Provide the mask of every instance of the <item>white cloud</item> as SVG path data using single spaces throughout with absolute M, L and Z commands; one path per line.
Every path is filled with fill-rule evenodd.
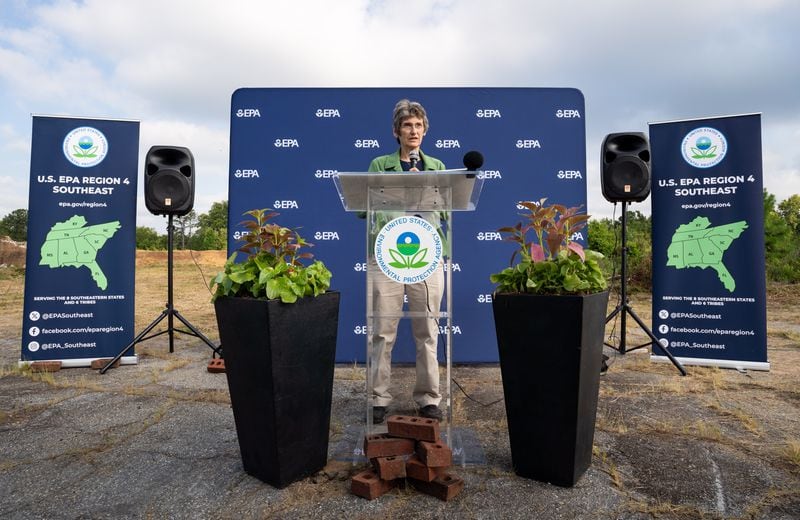
M 636 0 L 529 2 L 522 0 L 489 3 L 482 0 L 307 0 L 296 2 L 181 0 L 58 0 L 43 2 L 14 0 L 4 3 L 0 31 L 0 112 L 11 135 L 29 136 L 31 112 L 134 119 L 142 120 L 142 161 L 148 145 L 168 143 L 190 147 L 198 160 L 198 212 L 226 194 L 228 124 L 231 94 L 239 87 L 326 86 L 547 86 L 580 88 L 586 97 L 587 167 L 590 212 L 601 216 L 613 207 L 601 197 L 599 183 L 599 145 L 607 132 L 647 130 L 647 122 L 763 111 L 765 184 L 780 199 L 797 192 L 800 158 L 795 150 L 800 124 L 800 68 L 796 64 L 796 49 L 800 47 L 800 4 L 789 0 L 704 1 L 641 2 Z M 0 175 L 27 177 L 27 158 L 19 160 L 19 140 L 9 161 L 7 152 L 0 160 Z M 27 180 L 9 196 L 25 200 Z M 16 208 L 0 198 L 0 214 Z

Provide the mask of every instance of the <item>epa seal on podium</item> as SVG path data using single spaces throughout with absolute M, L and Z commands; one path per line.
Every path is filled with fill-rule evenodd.
M 429 222 L 422 218 L 414 216 L 403 216 L 392 220 L 382 227 L 375 239 L 374 252 L 375 261 L 382 272 L 391 279 L 399 283 L 410 284 L 422 282 L 432 275 L 441 265 L 443 253 L 442 241 L 436 228 Z

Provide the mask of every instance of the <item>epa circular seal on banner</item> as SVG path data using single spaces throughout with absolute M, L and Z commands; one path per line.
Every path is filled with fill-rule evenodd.
M 70 162 L 75 165 L 84 168 L 92 167 L 101 163 L 106 157 L 108 150 L 108 142 L 104 134 L 100 131 L 92 127 L 85 126 L 76 128 L 69 132 L 66 136 L 63 142 L 63 153 Z
M 393 219 L 381 228 L 376 238 L 374 248 L 374 258 L 381 271 L 389 278 L 399 283 L 412 284 L 424 281 L 438 269 L 442 262 L 443 250 L 442 241 L 436 228 L 427 220 L 413 216 L 404 216 Z
M 727 141 L 724 135 L 716 129 L 709 127 L 700 127 L 691 131 L 684 137 L 681 147 L 682 154 L 685 161 L 692 166 L 699 168 L 709 168 L 714 166 L 721 162 L 727 152 Z

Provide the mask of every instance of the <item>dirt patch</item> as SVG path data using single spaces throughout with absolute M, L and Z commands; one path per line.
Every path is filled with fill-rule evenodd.
M 2 236 L 0 239 L 0 265 L 11 265 L 19 267 L 25 267 L 26 252 L 26 248 L 25 244 L 16 242 L 7 236 Z
M 227 259 L 227 252 L 224 250 L 205 250 L 201 251 L 191 250 L 175 250 L 173 253 L 173 261 L 176 263 L 186 263 L 190 264 L 194 262 L 205 265 L 217 266 L 221 267 Z M 159 251 L 137 250 L 136 257 L 136 263 L 137 267 L 151 266 L 156 265 L 166 265 L 167 261 L 167 251 Z

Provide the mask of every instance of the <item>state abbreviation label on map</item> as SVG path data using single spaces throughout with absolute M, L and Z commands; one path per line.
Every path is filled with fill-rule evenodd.
M 41 258 L 39 264 L 52 268 L 73 267 L 77 268 L 86 267 L 89 271 L 98 288 L 105 291 L 109 283 L 106 276 L 96 261 L 97 253 L 105 244 L 121 227 L 119 220 L 90 226 L 86 226 L 87 222 L 83 216 L 75 215 L 66 221 L 54 224 L 49 231 L 41 248 Z
M 679 226 L 673 235 L 667 251 L 668 260 L 667 266 L 679 269 L 695 267 L 703 269 L 710 268 L 717 272 L 719 280 L 729 292 L 734 292 L 736 285 L 734 278 L 723 263 L 723 255 L 735 240 L 739 238 L 743 231 L 748 228 L 747 222 L 741 221 L 719 226 L 712 227 L 709 219 L 699 215 L 690 223 Z

